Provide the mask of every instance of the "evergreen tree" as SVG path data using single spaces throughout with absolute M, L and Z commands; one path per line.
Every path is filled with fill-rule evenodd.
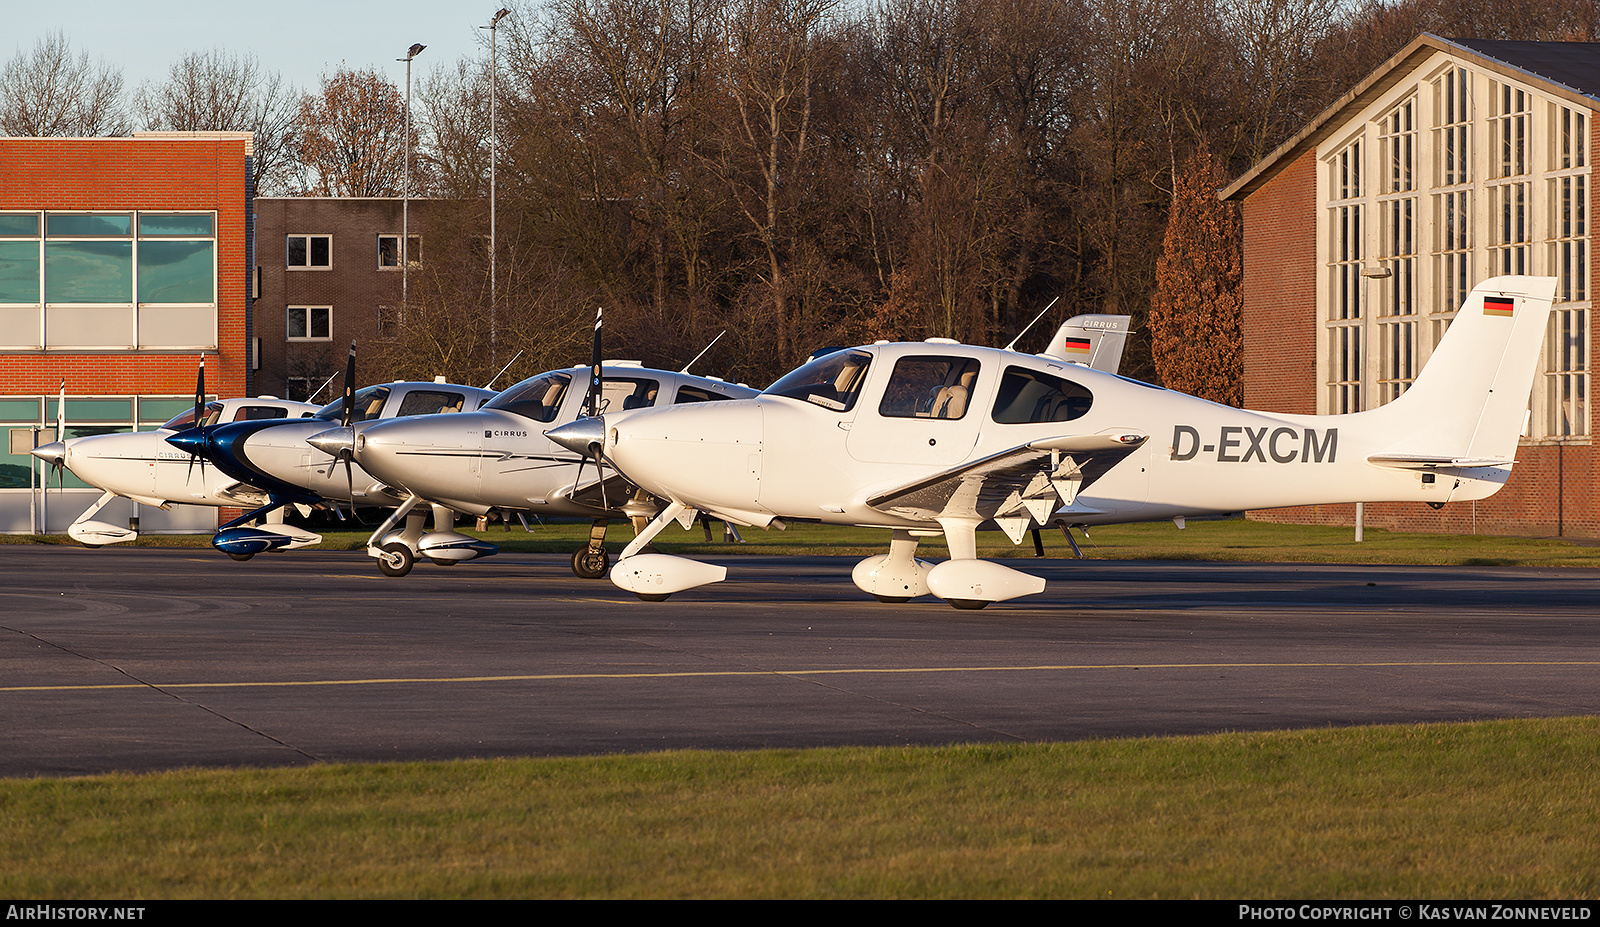
M 1157 263 L 1156 288 L 1149 315 L 1154 361 L 1164 386 L 1237 407 L 1242 404 L 1241 314 L 1242 302 L 1242 226 L 1236 207 L 1221 201 L 1216 192 L 1222 184 L 1221 170 L 1207 147 L 1202 145 L 1174 179 L 1174 194 L 1162 254 Z

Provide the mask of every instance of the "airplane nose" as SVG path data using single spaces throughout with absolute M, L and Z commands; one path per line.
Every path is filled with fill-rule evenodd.
M 333 457 L 339 457 L 343 454 L 353 456 L 356 442 L 354 428 L 346 426 L 323 431 L 310 436 L 307 441 L 311 446 Z
M 66 446 L 64 442 L 56 441 L 32 449 L 32 455 L 54 466 L 62 463 L 66 454 Z
M 207 436 L 203 428 L 190 428 L 169 436 L 165 439 L 169 444 L 192 455 L 205 456 L 207 451 Z
M 594 452 L 592 448 L 604 446 L 605 430 L 604 416 L 581 418 L 545 432 L 546 436 L 556 443 L 580 455 L 591 456 Z

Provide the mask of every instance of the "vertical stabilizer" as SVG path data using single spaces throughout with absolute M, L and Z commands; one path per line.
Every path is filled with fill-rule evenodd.
M 1118 373 L 1126 339 L 1131 329 L 1131 317 L 1126 315 L 1086 314 L 1070 318 L 1058 329 L 1047 348 L 1041 355 L 1086 365 L 1108 373 Z
M 1396 453 L 1417 452 L 1466 459 L 1514 460 L 1557 283 L 1553 277 L 1499 276 L 1484 281 L 1475 286 L 1412 386 L 1400 397 L 1373 413 L 1392 418 Z

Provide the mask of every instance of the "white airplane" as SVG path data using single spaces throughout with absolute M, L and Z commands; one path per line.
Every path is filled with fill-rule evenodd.
M 202 458 L 220 471 L 262 489 L 268 497 L 264 505 L 219 528 L 212 545 L 237 560 L 246 560 L 262 551 L 297 548 L 320 542 L 320 536 L 296 527 L 273 524 L 249 525 L 287 505 L 308 506 L 334 502 L 391 507 L 405 498 L 346 459 L 342 461 L 307 444 L 307 437 L 341 424 L 357 433 L 381 419 L 469 412 L 496 395 L 493 390 L 438 382 L 396 382 L 351 390 L 355 352 L 352 348 L 346 395 L 305 418 L 292 421 L 238 422 L 186 430 L 165 437 L 183 459 Z M 497 552 L 495 545 L 452 531 L 454 512 L 435 509 L 435 531 L 424 536 L 422 529 L 426 511 L 419 512 L 404 534 L 393 539 L 434 562 L 447 565 Z
M 540 373 L 511 387 L 476 411 L 444 419 L 418 418 L 373 423 L 358 434 L 341 428 L 310 437 L 310 444 L 333 456 L 346 455 L 379 481 L 408 496 L 391 520 L 375 532 L 367 550 L 386 575 L 402 575 L 410 569 L 410 550 L 383 534 L 422 501 L 471 515 L 495 511 L 592 518 L 591 541 L 573 553 L 574 573 L 590 579 L 604 576 L 609 556 L 602 545 L 607 523 L 614 518 L 640 518 L 640 526 L 661 507 L 651 500 L 635 497 L 634 487 L 545 438 L 544 431 L 551 423 L 575 420 L 589 407 L 589 366 Z M 611 360 L 602 364 L 602 383 L 593 408 L 616 415 L 661 404 L 697 403 L 756 396 L 755 389 L 717 379 L 643 367 L 639 362 Z
M 890 553 L 862 560 L 852 572 L 856 586 L 882 600 L 899 601 L 930 593 L 962 609 L 1043 591 L 1045 580 L 976 557 L 975 531 L 993 523 L 1017 543 L 1032 524 L 1098 525 L 1321 503 L 1407 501 L 1437 504 L 1490 497 L 1511 473 L 1555 287 L 1552 278 L 1502 276 L 1475 286 L 1415 383 L 1402 396 L 1373 411 L 1325 416 L 1270 413 L 1233 408 L 1042 356 L 943 342 L 870 345 L 825 355 L 788 374 L 755 399 L 644 411 L 618 422 L 607 416 L 554 428 L 549 437 L 576 451 L 601 455 L 625 477 L 669 504 L 625 549 L 610 572 L 615 585 L 651 600 L 726 577 L 724 568 L 642 550 L 667 524 L 704 513 L 742 525 L 770 526 L 788 518 L 891 529 Z M 951 558 L 936 565 L 914 558 L 919 538 L 944 535 Z
M 53 465 L 71 470 L 79 479 L 103 491 L 103 495 L 68 527 L 68 535 L 86 546 L 95 547 L 137 539 L 137 530 L 98 521 L 93 517 L 117 496 L 165 509 L 176 503 L 220 507 L 256 507 L 266 503 L 268 494 L 259 487 L 213 468 L 197 467 L 189 456 L 168 445 L 167 437 L 196 425 L 196 409 L 190 409 L 152 431 L 65 438 L 58 415 L 58 440 L 33 449 L 33 455 Z M 198 422 L 203 425 L 240 421 L 278 421 L 312 415 L 318 406 L 268 397 L 211 400 L 200 407 Z
M 628 518 L 641 530 L 661 509 L 663 503 L 545 437 L 545 427 L 603 413 L 613 422 L 643 409 L 755 397 L 758 391 L 718 379 L 643 367 L 637 361 L 604 361 L 598 389 L 584 387 L 594 370 L 577 367 L 543 373 L 511 387 L 476 413 L 444 420 L 415 419 L 376 423 L 359 436 L 332 431 L 310 440 L 329 454 L 349 454 L 376 478 L 412 494 L 414 500 L 425 499 L 468 514 L 481 515 L 494 511 L 592 518 L 590 541 L 573 553 L 572 570 L 582 578 L 603 578 L 610 561 L 602 542 L 610 519 Z M 1128 330 L 1128 316 L 1096 315 L 1073 318 L 1058 331 L 1047 351 L 1060 357 L 1116 370 Z M 386 572 L 407 570 L 405 549 L 389 549 L 376 532 L 368 550 Z

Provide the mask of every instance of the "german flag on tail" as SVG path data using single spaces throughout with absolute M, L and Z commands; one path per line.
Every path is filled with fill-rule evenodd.
M 1497 296 L 1485 296 L 1483 304 L 1483 314 L 1491 316 L 1512 317 L 1513 313 L 1514 300 L 1510 298 Z

